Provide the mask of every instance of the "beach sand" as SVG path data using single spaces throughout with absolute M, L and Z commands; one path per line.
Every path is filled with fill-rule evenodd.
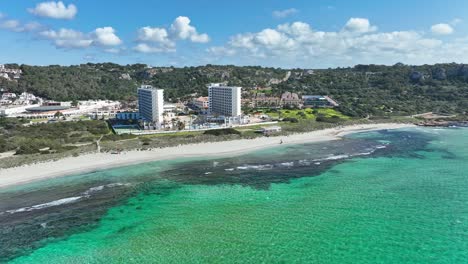
M 285 136 L 256 138 L 219 142 L 194 144 L 143 151 L 128 151 L 118 154 L 103 153 L 87 154 L 76 157 L 69 157 L 56 161 L 51 161 L 40 163 L 5 169 L 0 169 L 0 188 L 56 177 L 95 171 L 153 161 L 192 157 L 227 156 L 232 156 L 251 151 L 278 146 L 282 140 L 284 144 L 294 144 L 309 143 L 341 139 L 346 134 L 364 131 L 394 129 L 414 126 L 410 124 L 391 124 L 378 124 L 358 125 L 341 127 Z

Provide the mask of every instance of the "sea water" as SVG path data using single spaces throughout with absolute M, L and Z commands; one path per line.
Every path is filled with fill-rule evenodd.
M 54 179 L 6 189 L 0 190 L 0 262 L 23 263 L 311 263 L 468 263 L 468 128 L 437 129 L 427 127 L 352 134 L 342 140 L 310 144 L 284 145 L 236 157 L 212 159 L 189 159 L 149 163 Z

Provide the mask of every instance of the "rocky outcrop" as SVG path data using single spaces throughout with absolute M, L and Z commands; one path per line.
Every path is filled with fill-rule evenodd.
M 131 76 L 127 73 L 123 73 L 119 78 L 120 79 L 127 80 L 131 80 Z

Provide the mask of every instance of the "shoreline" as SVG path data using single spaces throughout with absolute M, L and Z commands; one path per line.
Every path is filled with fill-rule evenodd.
M 170 160 L 180 158 L 207 157 L 226 157 L 239 155 L 243 153 L 278 146 L 281 139 L 284 145 L 309 143 L 338 140 L 347 134 L 370 131 L 415 127 L 415 125 L 409 124 L 387 123 L 389 124 L 370 124 L 346 126 L 314 131 L 286 136 L 265 137 L 252 139 L 245 139 L 217 142 L 212 142 L 183 145 L 147 151 L 127 151 L 120 154 L 100 153 L 87 154 L 76 157 L 69 157 L 55 161 L 50 161 L 39 163 L 4 169 L 0 169 L 0 189 L 16 185 L 20 185 L 28 183 L 57 177 L 61 177 L 120 167 L 133 165 L 155 161 Z

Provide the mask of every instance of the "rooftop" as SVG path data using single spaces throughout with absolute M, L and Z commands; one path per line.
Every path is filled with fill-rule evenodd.
M 33 112 L 42 112 L 57 111 L 66 110 L 70 108 L 70 106 L 63 106 L 56 105 L 52 106 L 43 106 L 28 108 L 26 108 L 26 111 Z

